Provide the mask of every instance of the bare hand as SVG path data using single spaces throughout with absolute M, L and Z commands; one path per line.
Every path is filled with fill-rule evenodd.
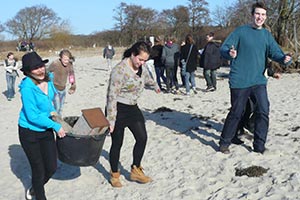
M 70 88 L 68 91 L 69 94 L 73 94 L 75 91 L 75 89 Z
M 273 78 L 278 79 L 282 78 L 281 77 L 281 74 L 279 73 L 274 73 L 273 76 Z
M 155 90 L 156 93 L 160 93 L 161 92 L 160 88 L 159 88 Z
M 114 129 L 114 126 L 110 125 L 109 130 L 110 133 L 113 133 Z
M 290 54 L 286 54 L 285 57 L 284 62 L 285 64 L 291 61 L 292 57 L 292 55 Z
M 237 54 L 237 52 L 232 44 L 232 47 L 230 49 L 229 54 L 232 58 L 236 58 Z
M 57 132 L 58 137 L 61 138 L 65 137 L 66 135 L 66 134 L 63 128 L 59 128 L 61 129 Z

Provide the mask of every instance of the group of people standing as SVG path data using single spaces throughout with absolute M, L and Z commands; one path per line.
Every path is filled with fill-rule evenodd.
M 113 187 L 123 187 L 120 179 L 119 160 L 125 132 L 125 128 L 129 128 L 135 139 L 133 150 L 133 160 L 131 166 L 130 180 L 145 184 L 152 181 L 151 177 L 145 175 L 141 163 L 145 150 L 148 138 L 143 115 L 137 104 L 138 99 L 143 91 L 146 84 L 151 85 L 158 94 L 162 88 L 160 78 L 165 82 L 168 92 L 172 89 L 178 90 L 178 81 L 176 77 L 177 71 L 180 65 L 182 83 L 186 89 L 186 94 L 195 89 L 195 71 L 197 66 L 198 50 L 195 45 L 192 36 L 188 34 L 185 39 L 185 44 L 179 47 L 172 38 L 167 38 L 165 45 L 160 37 L 156 38 L 154 47 L 143 41 L 134 44 L 124 52 L 122 59 L 111 71 L 107 90 L 106 115 L 110 125 L 109 130 L 111 134 L 112 143 L 109 154 L 110 172 L 110 182 Z M 53 114 L 60 111 L 66 91 L 67 77 L 75 73 L 72 67 L 73 57 L 67 50 L 61 52 L 59 59 L 51 64 L 47 71 L 45 65 L 49 60 L 43 60 L 35 51 L 22 56 L 22 66 L 21 70 L 25 76 L 19 87 L 22 101 L 22 106 L 19 119 L 19 139 L 31 166 L 32 174 L 32 186 L 26 191 L 26 199 L 32 199 L 34 195 L 37 200 L 46 200 L 44 186 L 56 170 L 57 162 L 54 131 L 58 137 L 64 137 L 66 134 L 61 125 L 52 119 Z M 266 87 L 267 80 L 264 74 L 268 57 L 287 66 L 291 61 L 291 57 L 283 53 L 269 31 L 263 28 L 267 9 L 263 3 L 257 2 L 252 7 L 252 13 L 253 20 L 251 24 L 239 27 L 229 35 L 220 48 L 221 55 L 230 61 L 230 69 L 229 81 L 231 100 L 231 108 L 224 125 L 220 139 L 220 152 L 225 153 L 230 153 L 229 148 L 249 98 L 255 100 L 255 122 L 253 147 L 255 152 L 264 153 L 269 121 L 269 104 Z M 209 56 L 220 44 L 212 40 L 214 34 L 210 32 L 207 36 L 208 42 L 204 49 L 201 65 L 204 69 L 204 75 L 207 82 L 207 91 L 216 90 L 215 71 L 218 65 L 213 61 L 217 59 Z M 144 64 L 149 58 L 153 58 L 158 81 L 154 81 Z M 75 81 L 74 76 L 68 93 L 72 94 L 75 90 Z M 56 95 L 58 103 L 53 103 Z M 166 71 L 166 78 L 163 72 L 164 67 Z
M 174 37 L 166 37 L 165 41 L 160 37 L 156 37 L 154 46 L 152 48 L 152 52 L 150 58 L 154 60 L 154 64 L 156 75 L 156 80 L 161 90 L 165 90 L 162 86 L 162 80 L 166 86 L 166 92 L 168 93 L 172 92 L 177 94 L 179 91 L 179 85 L 177 75 L 179 69 L 180 71 L 181 84 L 185 89 L 185 94 L 189 97 L 191 89 L 196 95 L 195 72 L 198 66 L 202 67 L 207 86 L 206 91 L 212 91 L 216 90 L 216 70 L 220 67 L 221 63 L 221 56 L 219 52 L 221 41 L 213 40 L 215 34 L 211 32 L 206 36 L 207 40 L 207 43 L 200 57 L 200 55 L 196 44 L 191 34 L 187 34 L 183 43 L 181 46 L 177 45 Z M 199 62 L 199 57 L 201 58 Z

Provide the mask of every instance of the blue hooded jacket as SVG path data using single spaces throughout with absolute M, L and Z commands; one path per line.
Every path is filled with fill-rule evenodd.
M 50 113 L 55 111 L 52 101 L 56 92 L 56 90 L 53 84 L 53 75 L 54 74 L 50 73 L 50 80 L 48 83 L 48 95 L 42 92 L 42 90 L 36 85 L 34 83 L 29 77 L 25 77 L 22 81 L 19 86 L 20 92 L 21 93 L 22 107 L 20 113 L 18 122 L 19 126 L 35 131 L 41 132 L 51 128 L 58 132 L 62 126 L 60 124 L 52 120 Z

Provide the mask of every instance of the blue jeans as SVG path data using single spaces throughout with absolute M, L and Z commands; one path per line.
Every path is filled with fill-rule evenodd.
M 14 72 L 12 73 L 6 72 L 7 89 L 7 98 L 13 98 L 15 94 L 15 83 L 17 74 Z
M 186 72 L 185 75 L 185 82 L 186 92 L 189 93 L 190 91 L 190 82 L 192 87 L 193 88 L 197 87 L 195 85 L 195 72 Z
M 66 89 L 61 91 L 59 90 L 57 90 L 57 94 L 56 92 L 55 97 L 53 101 L 54 107 L 56 110 L 59 116 L 60 115 L 61 117 L 63 105 L 65 100 L 66 93 Z
M 212 87 L 216 88 L 216 70 L 204 69 L 203 74 L 206 81 L 207 87 Z
M 256 102 L 256 106 L 254 111 L 256 116 L 255 121 L 254 139 L 253 143 L 254 151 L 263 152 L 265 149 L 265 143 L 267 138 L 267 134 L 269 125 L 269 101 L 268 99 L 266 85 L 257 85 L 249 88 L 237 89 L 230 89 L 231 97 L 231 106 L 230 111 L 227 116 L 222 132 L 219 144 L 222 146 L 229 146 L 233 137 L 234 137 L 237 128 L 243 113 L 248 99 L 248 97 L 254 98 Z
M 162 67 L 155 67 L 156 76 L 156 80 L 161 90 L 162 86 L 161 85 L 161 78 L 166 85 L 167 80 L 164 74 L 164 68 Z

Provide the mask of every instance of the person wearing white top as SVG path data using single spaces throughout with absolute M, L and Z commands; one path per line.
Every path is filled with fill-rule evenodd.
M 6 97 L 7 95 L 7 100 L 10 101 L 14 98 L 15 94 L 15 85 L 16 77 L 18 76 L 18 72 L 17 71 L 19 67 L 17 61 L 14 57 L 14 54 L 11 52 L 9 52 L 7 56 L 7 59 L 5 59 L 5 66 L 6 74 L 7 88 Z

